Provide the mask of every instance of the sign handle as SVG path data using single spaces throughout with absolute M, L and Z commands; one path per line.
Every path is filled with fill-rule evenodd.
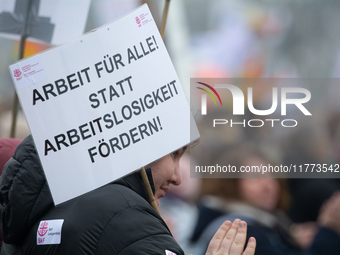
M 155 209 L 155 210 L 160 216 L 160 212 L 159 210 L 150 185 L 146 172 L 144 167 L 140 170 L 142 178 L 147 191 L 151 206 Z M 169 8 L 170 0 L 166 0 L 163 12 L 162 21 L 160 31 L 161 36 L 164 41 L 164 37 L 166 22 Z
M 26 13 L 24 26 L 21 35 L 19 46 L 19 51 L 18 60 L 19 60 L 23 59 L 24 55 L 25 46 L 26 40 L 29 34 L 28 29 L 28 23 L 29 23 L 31 19 L 31 15 L 35 15 L 30 13 L 33 11 L 31 11 L 33 0 L 29 0 L 27 7 Z M 11 125 L 10 138 L 14 138 L 15 136 L 17 117 L 18 108 L 19 102 L 18 97 L 15 90 L 12 108 L 12 121 Z
M 163 40 L 164 40 L 165 29 L 168 13 L 169 8 L 170 0 L 166 0 L 165 5 L 163 11 L 162 21 L 161 24 L 160 33 Z
M 142 169 L 140 171 L 143 181 L 147 191 L 151 206 L 155 209 L 155 210 L 160 216 L 160 212 L 159 210 L 155 199 L 149 182 L 146 172 L 144 167 L 142 167 Z
M 16 127 L 17 117 L 18 108 L 19 102 L 18 97 L 16 93 L 16 91 L 14 91 L 14 95 L 12 107 L 12 120 L 10 134 L 10 138 L 14 138 L 15 136 Z M 22 35 L 20 39 L 19 47 L 19 51 L 18 60 L 23 59 L 24 55 L 25 46 L 27 35 Z

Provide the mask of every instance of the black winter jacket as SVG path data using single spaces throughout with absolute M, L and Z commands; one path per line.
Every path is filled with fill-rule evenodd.
M 70 254 L 74 255 L 81 254 L 117 254 L 121 255 L 144 254 L 160 254 L 165 255 L 169 251 L 178 255 L 184 253 L 174 239 L 165 223 L 147 201 L 148 197 L 139 171 L 91 192 L 57 206 L 53 206 L 53 202 L 31 135 L 19 145 L 14 155 L 5 166 L 0 181 L 0 192 L 1 230 L 3 234 L 3 240 L 8 244 L 13 244 L 20 247 L 22 254 Z M 64 220 L 61 230 L 61 244 L 38 245 L 38 230 L 42 221 L 50 221 L 55 219 Z M 146 170 L 153 189 L 151 170 Z

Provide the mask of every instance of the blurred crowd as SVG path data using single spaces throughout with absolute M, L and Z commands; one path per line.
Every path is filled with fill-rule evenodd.
M 180 164 L 183 176 L 181 186 L 171 186 L 170 192 L 161 202 L 161 213 L 177 240 L 187 253 L 197 254 L 204 254 L 209 241 L 220 224 L 225 220 L 232 220 L 239 218 L 246 221 L 248 225 L 248 236 L 254 236 L 257 240 L 257 254 L 338 254 L 337 243 L 340 236 L 340 179 L 328 178 L 308 178 L 300 179 L 275 178 L 269 173 L 264 174 L 258 173 L 248 174 L 242 178 L 190 178 L 190 163 L 195 165 L 200 159 L 188 154 L 182 157 Z M 335 136 L 339 127 L 337 123 L 338 116 L 332 116 L 327 123 L 326 138 L 321 135 L 315 127 L 309 128 L 303 128 L 289 135 L 282 144 L 276 144 L 276 150 L 280 150 L 282 164 L 326 163 L 339 164 L 338 142 Z M 207 149 L 204 154 L 198 154 L 210 158 L 203 161 L 221 165 L 246 166 L 257 166 L 269 164 L 275 165 L 280 164 L 274 154 L 268 153 L 264 143 L 257 143 L 250 137 L 236 141 L 232 138 L 221 139 L 221 142 L 214 151 Z M 319 246 L 321 244 L 328 246 L 329 250 Z M 275 145 L 267 145 L 273 150 Z M 318 144 L 319 140 L 326 144 Z
M 186 4 L 189 21 L 193 68 L 191 77 L 210 78 L 234 77 L 243 78 L 273 78 L 280 79 L 295 78 L 294 82 L 302 78 L 312 78 L 303 82 L 313 96 L 308 105 L 314 115 L 310 118 L 294 113 L 290 114 L 299 122 L 296 128 L 269 127 L 255 128 L 239 126 L 212 128 L 211 122 L 203 121 L 199 113 L 194 114 L 202 135 L 199 144 L 192 148 L 191 159 L 192 166 L 201 161 L 208 165 L 260 166 L 262 164 L 283 165 L 320 164 L 339 164 L 339 134 L 340 128 L 339 87 L 336 79 L 339 75 L 339 45 L 336 41 L 339 34 L 338 17 L 335 13 L 340 6 L 336 1 L 317 2 L 299 1 L 217 1 L 213 6 L 208 2 L 198 1 L 198 8 L 193 12 L 189 7 L 192 1 Z M 274 178 L 270 174 L 248 178 L 231 179 L 227 178 L 186 178 L 190 171 L 187 155 L 182 160 L 183 184 L 179 187 L 172 187 L 171 194 L 161 202 L 161 211 L 177 239 L 187 253 L 202 254 L 212 233 L 223 220 L 239 218 L 244 219 L 248 224 L 249 236 L 255 236 L 258 242 L 256 254 L 338 254 L 338 250 L 318 250 L 317 246 L 322 242 L 330 247 L 335 245 L 340 234 L 339 228 L 340 220 L 334 212 L 339 213 L 340 202 L 339 198 L 340 180 L 335 178 L 300 178 L 296 179 Z M 230 120 L 241 121 L 245 119 L 262 119 L 246 111 L 244 116 L 233 116 L 231 102 L 213 113 L 214 105 L 208 103 L 208 115 Z M 258 109 L 270 109 L 272 87 L 254 86 L 254 102 Z M 196 100 L 191 93 L 191 100 Z M 326 232 L 331 229 L 332 234 Z M 246 89 L 242 88 L 245 95 Z

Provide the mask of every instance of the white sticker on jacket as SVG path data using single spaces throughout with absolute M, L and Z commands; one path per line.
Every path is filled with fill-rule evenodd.
M 167 250 L 165 250 L 165 255 L 176 255 L 174 252 Z
M 41 245 L 60 244 L 61 242 L 61 231 L 64 220 L 63 219 L 60 219 L 56 220 L 51 220 L 41 221 L 38 228 L 37 233 L 37 245 Z

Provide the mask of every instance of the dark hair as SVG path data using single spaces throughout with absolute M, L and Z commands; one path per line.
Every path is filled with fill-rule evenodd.
M 244 166 L 246 160 L 251 157 L 255 157 L 260 158 L 274 165 L 256 146 L 247 143 L 226 150 L 222 153 L 220 153 L 218 158 L 212 160 L 211 164 L 227 165 L 229 164 L 236 167 L 238 170 L 243 164 Z M 211 178 L 202 179 L 202 185 L 200 195 L 201 197 L 205 195 L 212 195 L 226 199 L 237 200 L 243 199 L 240 197 L 239 186 L 239 179 L 233 178 L 221 178 L 217 179 Z M 282 178 L 277 179 L 280 187 L 280 191 L 278 203 L 276 209 L 287 210 L 290 202 L 290 196 L 288 188 L 287 180 Z

